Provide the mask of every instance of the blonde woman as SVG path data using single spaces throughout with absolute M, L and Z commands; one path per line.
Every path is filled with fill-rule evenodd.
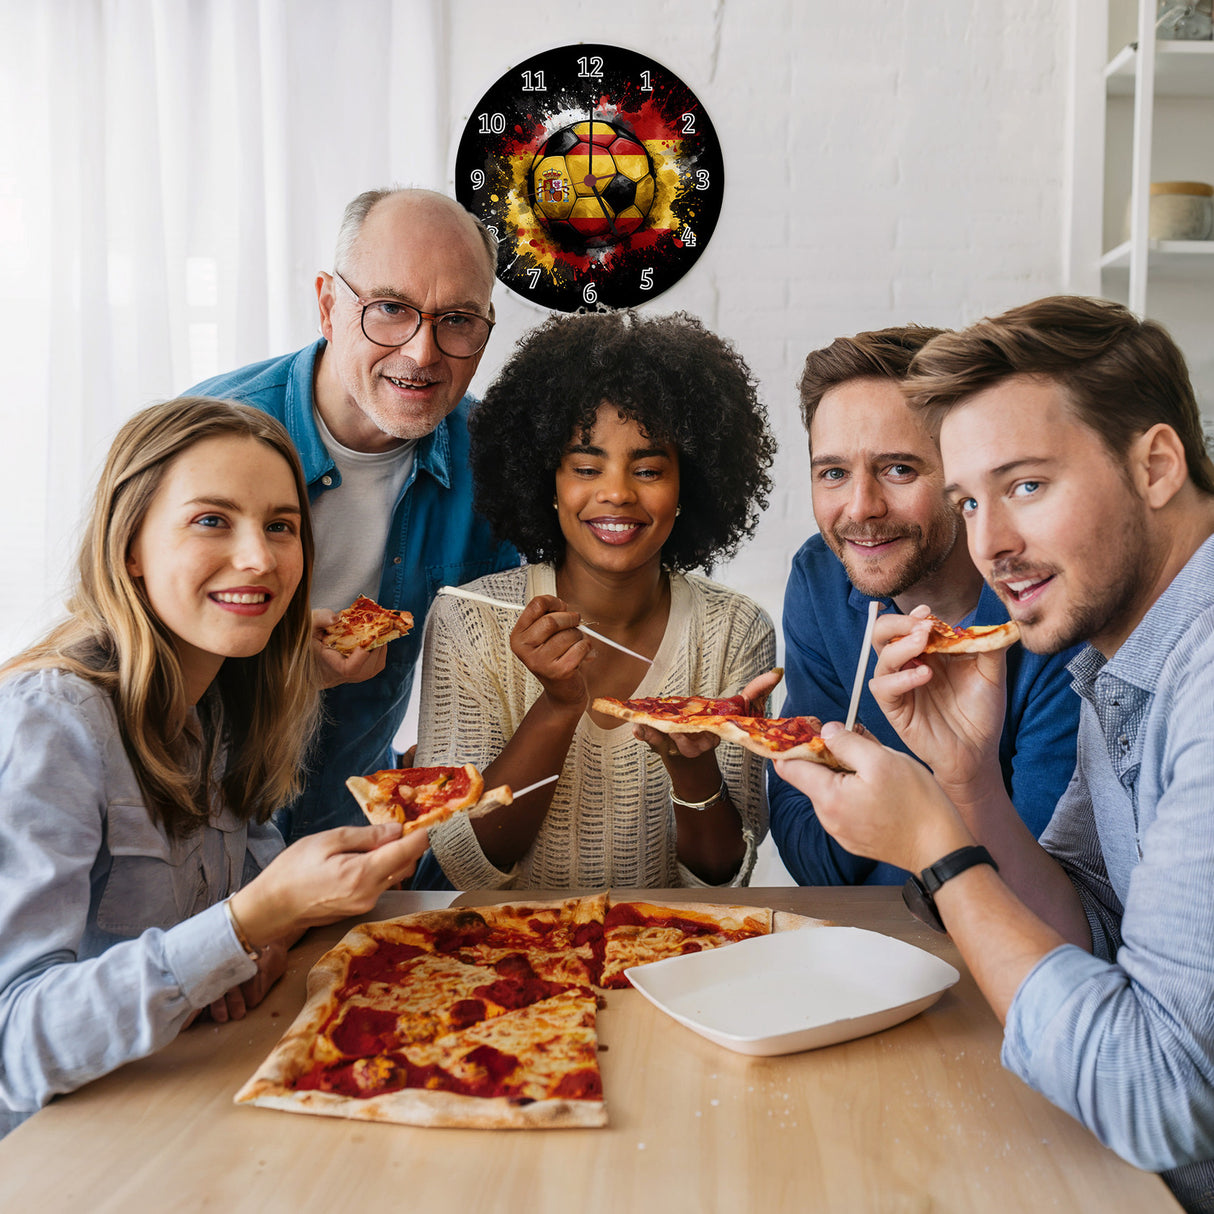
M 112 445 L 96 494 L 65 623 L 0 670 L 0 1104 L 1 1134 L 51 1098 L 161 1047 L 202 1012 L 226 1022 L 258 1002 L 284 969 L 286 948 L 306 927 L 369 910 L 382 890 L 411 872 L 424 841 L 401 839 L 394 827 L 348 828 L 311 836 L 285 851 L 268 817 L 292 792 L 316 715 L 308 601 L 312 546 L 303 478 L 286 430 L 256 409 L 204 398 L 185 398 L 143 410 L 123 427 Z

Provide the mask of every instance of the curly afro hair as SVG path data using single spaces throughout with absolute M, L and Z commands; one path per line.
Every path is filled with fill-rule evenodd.
M 663 563 L 673 569 L 711 568 L 716 560 L 729 557 L 754 530 L 767 503 L 775 445 L 751 373 L 739 353 L 686 312 L 652 318 L 626 311 L 555 316 L 525 336 L 470 417 L 476 504 L 499 538 L 512 543 L 531 562 L 562 562 L 566 544 L 552 505 L 555 475 L 570 440 L 590 434 L 601 404 L 611 404 L 653 441 L 672 443 L 679 455 L 681 512 L 662 551 Z

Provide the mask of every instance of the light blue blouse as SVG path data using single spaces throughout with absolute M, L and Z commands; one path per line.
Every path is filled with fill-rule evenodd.
M 1211 538 L 1197 551 L 1109 662 L 1089 646 L 1070 665 L 1082 701 L 1077 771 L 1040 843 L 1064 865 L 1084 904 L 1093 937 L 1092 954 L 1067 944 L 1046 955 L 1023 980 L 1009 1009 L 1003 1055 L 1006 1066 L 1084 1124 L 1121 1156 L 1143 1168 L 1160 1171 L 1188 1210 L 1214 1211 L 1214 543 Z
M 226 806 L 188 839 L 172 839 L 152 820 L 123 747 L 111 698 L 92 684 L 64 671 L 44 670 L 11 677 L 0 688 L 0 1136 L 59 1093 L 68 1092 L 173 1040 L 191 1014 L 254 975 L 256 968 L 236 938 L 220 902 L 261 870 L 283 847 L 273 825 L 245 824 Z

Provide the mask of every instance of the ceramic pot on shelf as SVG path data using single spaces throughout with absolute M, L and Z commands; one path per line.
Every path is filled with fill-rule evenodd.
M 1148 237 L 1153 240 L 1184 241 L 1198 241 L 1214 238 L 1214 186 L 1201 182 L 1151 182 L 1150 192 Z M 1127 204 L 1125 234 L 1129 238 L 1131 204 Z

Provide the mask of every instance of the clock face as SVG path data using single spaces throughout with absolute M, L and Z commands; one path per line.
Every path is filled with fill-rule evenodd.
M 565 311 L 594 306 L 627 307 L 643 303 L 671 287 L 691 268 L 709 241 L 719 216 L 724 182 L 720 146 L 708 115 L 692 91 L 666 68 L 641 54 L 610 45 L 576 44 L 540 52 L 506 73 L 484 94 L 465 127 L 456 157 L 455 192 L 459 201 L 492 228 L 500 241 L 497 276 L 509 289 L 546 308 Z

